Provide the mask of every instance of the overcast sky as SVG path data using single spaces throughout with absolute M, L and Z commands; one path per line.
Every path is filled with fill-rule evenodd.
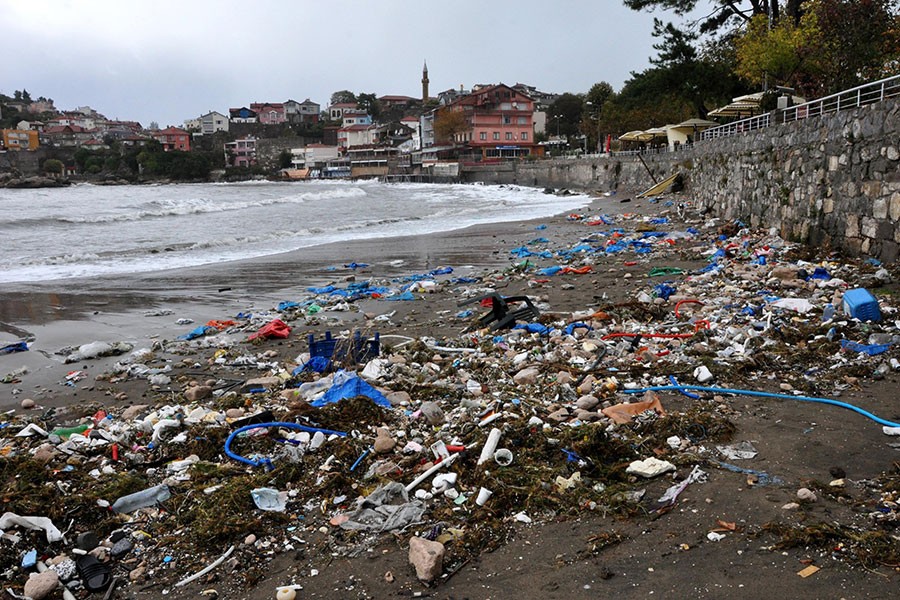
M 335 90 L 420 97 L 422 61 L 428 61 L 431 96 L 442 90 L 481 83 L 524 83 L 548 92 L 586 92 L 595 82 L 608 81 L 617 92 L 632 72 L 646 69 L 653 52 L 652 14 L 627 10 L 620 0 L 455 0 L 449 3 L 424 0 L 251 0 L 0 0 L 4 55 L 0 91 L 8 95 L 24 87 L 34 96 L 52 97 L 60 110 L 88 105 L 110 118 L 177 125 L 211 110 L 222 112 L 255 102 L 311 99 L 325 107 Z

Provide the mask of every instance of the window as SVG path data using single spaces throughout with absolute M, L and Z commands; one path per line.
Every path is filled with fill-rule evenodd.
M 480 135 L 480 140 L 485 141 L 487 140 L 487 133 L 485 132 L 481 132 Z
M 506 132 L 506 140 L 512 140 L 513 138 L 513 134 L 510 132 Z
M 517 124 L 520 125 L 527 125 L 527 117 L 522 116 L 518 116 L 520 117 L 517 117 Z
M 504 125 L 508 125 L 511 124 L 511 117 L 504 115 L 503 118 L 503 123 Z
M 498 132 L 493 132 L 493 140 L 499 140 L 500 138 L 500 133 Z
M 522 132 L 521 135 L 521 140 L 523 141 L 527 141 L 528 139 L 528 133 L 526 132 Z

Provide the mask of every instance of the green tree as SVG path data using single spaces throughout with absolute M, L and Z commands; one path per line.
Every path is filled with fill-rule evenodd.
M 583 98 L 575 94 L 566 92 L 560 95 L 548 108 L 548 133 L 555 135 L 558 131 L 561 136 L 569 136 L 578 134 L 583 112 L 585 107 Z
M 278 156 L 278 163 L 280 169 L 287 169 L 291 167 L 292 161 L 292 156 L 291 152 L 285 149 L 280 152 Z
M 819 44 L 816 52 L 818 81 L 811 78 L 807 83 L 807 91 L 812 95 L 825 95 L 889 76 L 897 72 L 900 65 L 900 21 L 896 0 L 819 0 L 812 8 L 820 34 Z
M 356 103 L 357 99 L 356 95 L 352 91 L 346 90 L 343 90 L 332 93 L 330 100 L 330 105 L 333 105 L 343 103 Z
M 372 117 L 373 121 L 377 121 L 381 115 L 382 109 L 380 102 L 374 93 L 360 93 L 357 97 L 357 103 L 358 107 L 366 110 L 368 114 Z
M 819 78 L 819 65 L 816 57 L 820 47 L 821 34 L 815 14 L 809 12 L 798 25 L 783 21 L 772 28 L 764 15 L 756 16 L 750 22 L 745 33 L 736 40 L 737 62 L 735 70 L 738 75 L 753 85 L 783 85 L 803 88 L 798 83 L 803 79 L 797 76 L 802 67 L 808 77 Z
M 47 173 L 52 174 L 58 176 L 63 173 L 64 165 L 61 160 L 55 159 L 46 159 L 43 164 L 43 170 Z

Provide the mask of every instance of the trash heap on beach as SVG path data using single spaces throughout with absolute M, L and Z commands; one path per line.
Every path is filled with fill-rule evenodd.
M 754 231 L 735 221 L 677 219 L 675 204 L 662 198 L 660 216 L 573 214 L 534 231 L 534 238 L 509 249 L 509 268 L 459 276 L 451 266 L 398 278 L 366 277 L 368 264 L 347 263 L 334 270 L 355 275 L 260 312 L 210 316 L 210 322 L 143 349 L 116 342 L 92 342 L 60 352 L 66 362 L 81 363 L 102 352 L 120 359 L 92 385 L 128 383 L 146 391 L 141 403 L 108 404 L 103 398 L 59 410 L 45 410 L 33 400 L 0 422 L 2 581 L 17 594 L 46 598 L 59 585 L 79 594 L 124 585 L 172 590 L 187 585 L 212 585 L 223 572 L 235 586 L 252 586 L 279 555 L 293 555 L 296 564 L 283 586 L 304 585 L 320 554 L 358 555 L 387 535 L 399 536 L 410 549 L 410 574 L 432 586 L 446 580 L 471 558 L 504 544 L 513 529 L 590 512 L 652 519 L 664 514 L 715 470 L 731 471 L 751 485 L 779 485 L 778 475 L 753 469 L 754 446 L 740 437 L 734 422 L 742 410 L 730 401 L 745 392 L 814 403 L 809 410 L 854 410 L 839 399 L 866 381 L 883 378 L 898 370 L 899 314 L 889 293 L 893 272 L 874 260 L 820 256 L 769 231 Z M 844 559 L 870 565 L 897 561 L 898 479 L 894 472 L 855 491 L 858 521 L 828 538 L 819 551 L 830 556 L 836 541 L 845 544 Z M 406 335 L 397 302 L 416 304 L 420 312 L 434 310 L 435 335 Z M 525 296 L 536 310 L 498 328 L 494 302 Z M 616 298 L 577 279 L 610 277 L 611 270 L 635 284 L 626 297 Z M 553 299 L 577 289 L 573 310 L 559 310 Z M 778 531 L 785 539 L 806 525 L 789 517 Z M 897 423 L 873 422 L 874 435 L 899 434 Z M 710 542 L 734 532 L 734 523 L 710 531 Z M 563 221 L 577 235 L 556 239 L 553 232 Z M 815 501 L 816 490 L 802 488 L 797 505 Z

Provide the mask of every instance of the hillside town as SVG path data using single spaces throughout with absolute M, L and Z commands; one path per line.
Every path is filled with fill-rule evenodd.
M 14 98 L 0 96 L 0 120 L 3 124 L 0 153 L 34 153 L 36 160 L 7 159 L 8 169 L 26 174 L 51 173 L 69 177 L 124 176 L 132 166 L 139 175 L 154 175 L 151 152 L 204 154 L 209 169 L 189 170 L 187 179 L 201 179 L 218 170 L 236 177 L 272 175 L 287 179 L 399 176 L 404 177 L 453 177 L 459 160 L 486 161 L 539 156 L 576 146 L 579 152 L 594 151 L 603 144 L 584 135 L 559 135 L 561 115 L 549 116 L 549 109 L 559 95 L 545 93 L 530 85 L 482 84 L 430 94 L 427 64 L 423 65 L 420 96 L 359 94 L 346 91 L 333 93 L 330 104 L 324 106 L 310 99 L 261 102 L 209 111 L 187 119 L 179 126 L 110 119 L 88 105 L 60 111 L 49 98 L 33 99 L 27 91 L 16 91 Z M 548 122 L 556 126 L 556 136 L 548 134 Z

